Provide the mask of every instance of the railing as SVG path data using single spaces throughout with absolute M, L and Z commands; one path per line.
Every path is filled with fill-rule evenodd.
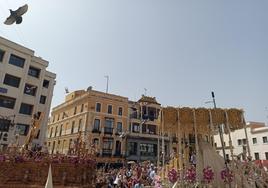
M 104 134 L 113 134 L 113 128 L 104 127 Z
M 102 149 L 102 155 L 105 156 L 111 156 L 112 154 L 112 149 Z
M 92 132 L 93 133 L 101 133 L 101 130 L 97 129 L 93 129 Z

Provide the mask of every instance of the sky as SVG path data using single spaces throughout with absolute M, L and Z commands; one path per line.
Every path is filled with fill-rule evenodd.
M 268 123 L 268 13 L 268 0 L 238 0 L 234 1 L 206 0 L 107 0 L 47 0 L 43 1 L 31 0 L 0 0 L 0 35 L 8 39 L 34 50 L 36 55 L 50 62 L 48 70 L 57 74 L 57 82 L 54 92 L 52 108 L 64 101 L 65 92 L 64 88 L 68 87 L 69 91 L 84 89 L 92 85 L 94 90 L 105 91 L 106 87 L 106 80 L 105 75 L 109 75 L 109 93 L 115 94 L 127 97 L 131 100 L 137 100 L 146 90 L 146 95 L 153 96 L 164 106 L 188 107 L 203 107 L 212 108 L 213 104 L 204 102 L 211 101 L 211 91 L 215 92 L 217 107 L 226 108 L 244 108 L 246 121 L 258 121 Z M 2 24 L 9 13 L 8 9 L 15 9 L 27 3 L 29 7 L 28 12 L 24 15 L 22 24 L 9 26 Z

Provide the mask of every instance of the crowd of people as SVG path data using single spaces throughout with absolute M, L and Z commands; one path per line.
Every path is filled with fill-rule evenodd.
M 149 162 L 139 163 L 135 163 L 133 162 L 132 164 L 128 164 L 123 167 L 119 168 L 112 168 L 108 166 L 110 165 L 106 165 L 103 167 L 98 169 L 97 174 L 97 178 L 96 187 L 99 188 L 132 188 L 140 188 L 148 186 L 154 186 L 154 187 L 159 184 L 160 178 L 157 174 L 157 167 L 153 164 Z

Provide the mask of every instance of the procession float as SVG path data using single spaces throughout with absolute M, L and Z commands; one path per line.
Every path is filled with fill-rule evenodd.
M 165 182 L 164 184 L 168 187 L 253 187 L 268 187 L 268 175 L 262 166 L 255 164 L 252 160 L 251 151 L 248 142 L 248 138 L 246 130 L 246 123 L 245 123 L 243 110 L 239 109 L 226 109 L 216 108 L 212 109 L 200 108 L 191 108 L 187 107 L 181 108 L 167 107 L 162 109 L 161 118 L 161 125 L 163 134 L 167 134 L 171 137 L 174 134 L 178 141 L 175 145 L 179 150 L 163 168 L 161 174 L 162 178 Z M 238 129 L 245 129 L 246 146 L 246 150 L 238 156 L 233 155 L 233 142 L 231 138 L 231 132 Z M 223 154 L 224 158 L 218 154 L 214 145 L 214 137 L 212 136 L 219 134 L 221 138 Z M 223 134 L 228 134 L 229 149 L 232 157 L 228 160 L 225 156 L 225 144 L 222 139 Z M 239 156 L 243 156 L 244 161 L 239 160 Z
M 82 141 L 78 136 L 76 147 L 67 155 L 56 154 L 50 155 L 48 154 L 48 150 L 45 144 L 42 148 L 32 148 L 32 140 L 36 137 L 40 124 L 42 118 L 42 114 L 37 115 L 35 114 L 32 119 L 31 126 L 23 146 L 19 148 L 18 141 L 18 136 L 16 136 L 15 142 L 9 145 L 7 151 L 1 152 L 0 155 L 0 188 L 44 188 L 45 186 L 49 188 L 53 186 L 54 188 L 69 187 L 76 188 L 74 187 L 89 188 L 94 187 L 96 176 L 96 163 L 92 156 L 86 152 L 85 152 Z

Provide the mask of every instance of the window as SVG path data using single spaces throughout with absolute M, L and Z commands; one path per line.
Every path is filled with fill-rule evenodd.
M 243 145 L 246 145 L 247 143 L 246 139 L 243 139 Z
M 268 152 L 265 152 L 265 159 L 268 160 Z
M 149 132 L 149 134 L 156 134 L 156 126 L 154 125 L 148 125 L 147 131 L 148 130 L 147 132 Z
M 73 120 L 71 130 L 71 134 L 74 133 L 75 120 L 74 122 Z
M 80 112 L 83 112 L 84 108 L 84 103 L 83 105 L 82 103 Z
M 48 88 L 49 86 L 49 81 L 48 80 L 44 80 L 43 83 L 43 87 Z
M 140 146 L 140 155 L 143 156 L 156 156 L 157 154 L 157 145 L 155 144 L 149 144 L 141 143 Z
M 13 109 L 15 105 L 16 99 L 14 98 L 3 96 L 0 95 L 0 107 L 8 108 Z
M 50 131 L 50 139 L 52 136 L 53 130 L 53 126 Z
M 96 112 L 101 112 L 101 104 L 100 103 L 96 103 Z
M 59 137 L 60 136 L 62 135 L 63 125 L 64 124 L 61 124 L 60 129 Z
M 112 105 L 108 105 L 108 113 L 111 114 L 112 114 Z
M 4 51 L 0 49 L 0 62 L 2 62 L 4 57 L 5 51 Z
M 236 140 L 238 141 L 238 145 L 242 145 L 242 140 L 240 139 Z
M 123 108 L 121 107 L 119 107 L 118 110 L 118 115 L 121 116 L 122 116 L 123 112 Z
M 105 121 L 104 133 L 112 134 L 113 132 L 113 128 L 114 120 L 110 118 L 106 118 Z
M 18 77 L 7 74 L 6 73 L 4 80 L 4 84 L 14 87 L 19 88 L 20 82 L 21 79 Z
M 103 148 L 106 149 L 112 149 L 113 143 L 113 139 L 111 138 L 103 138 Z
M 75 107 L 74 110 L 74 115 L 76 115 L 77 109 L 77 107 Z
M 96 146 L 99 144 L 99 139 L 98 138 L 94 138 L 92 143 Z
M 252 138 L 253 144 L 257 144 L 257 138 Z
M 255 159 L 255 160 L 259 160 L 259 153 L 254 153 Z
M 95 131 L 99 131 L 100 129 L 100 119 L 95 119 L 94 121 L 94 125 L 93 130 Z
M 29 104 L 23 103 L 21 103 L 20 109 L 19 113 L 27 115 L 32 115 L 33 107 L 34 106 Z
M 29 125 L 25 124 L 20 124 L 18 123 L 16 127 L 16 133 L 20 135 L 26 136 L 28 133 L 29 129 Z
M 25 59 L 24 59 L 13 54 L 12 53 L 9 60 L 9 64 L 10 64 L 23 68 L 24 67 Z
M 132 132 L 137 133 L 141 132 L 140 131 L 140 127 L 138 123 L 133 123 L 132 128 Z
M 105 155 L 111 155 L 112 153 L 113 143 L 113 139 L 111 138 L 104 138 L 103 141 L 103 145 L 102 154 Z
M 9 131 L 9 127 L 11 122 L 11 120 L 4 119 L 0 119 L 0 131 L 3 132 L 8 132 Z
M 58 136 L 57 135 L 58 129 L 57 125 L 54 133 L 54 137 Z
M 24 93 L 30 95 L 35 96 L 36 95 L 37 87 L 38 86 L 34 86 L 29 84 L 25 84 Z
M 122 133 L 122 122 L 117 122 L 117 133 Z
M 267 137 L 263 137 L 263 143 L 268 143 Z
M 28 75 L 32 76 L 33 77 L 39 78 L 39 76 L 41 71 L 42 70 L 31 66 L 30 66 L 28 71 Z
M 129 154 L 132 155 L 136 155 L 137 153 L 137 143 L 135 142 L 129 142 L 129 148 L 128 146 L 129 150 Z
M 79 132 L 82 126 L 82 119 L 79 119 L 78 129 L 78 133 Z
M 40 98 L 40 102 L 41 104 L 45 104 L 46 102 L 46 96 L 41 95 Z M 62 117 L 63 119 L 64 117 L 64 112 Z

